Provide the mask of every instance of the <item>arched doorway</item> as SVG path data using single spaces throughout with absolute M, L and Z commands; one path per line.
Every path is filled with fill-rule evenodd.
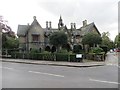
M 41 53 L 41 48 L 39 48 L 39 52 Z
M 51 51 L 50 46 L 46 46 L 45 51 L 51 52 L 49 51 Z
M 56 52 L 56 47 L 54 46 L 52 46 L 51 52 L 54 53 L 52 52 Z
M 81 45 L 74 45 L 73 48 L 73 52 L 75 53 L 79 53 L 83 50 Z
M 71 49 L 71 48 L 69 44 L 66 44 L 61 47 L 65 49 L 69 52 Z

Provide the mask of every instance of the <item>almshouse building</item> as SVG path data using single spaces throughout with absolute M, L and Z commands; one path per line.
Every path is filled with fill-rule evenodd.
M 67 46 L 69 46 L 72 50 L 74 45 L 80 45 L 82 49 L 83 47 L 83 46 L 81 42 L 82 42 L 82 37 L 86 34 L 90 32 L 93 32 L 98 34 L 101 35 L 94 23 L 95 22 L 88 24 L 87 25 L 87 20 L 83 21 L 83 26 L 77 29 L 75 23 L 71 23 L 71 27 L 69 30 L 66 25 L 64 25 L 63 21 L 61 17 L 61 15 L 58 23 L 58 28 L 53 28 L 52 26 L 52 22 L 50 21 L 46 21 L 46 26 L 47 27 L 43 28 L 42 27 L 37 20 L 36 16 L 34 16 L 33 19 L 33 21 L 31 25 L 27 24 L 29 25 L 18 25 L 17 35 L 19 39 L 19 48 L 25 51 L 29 51 L 33 49 L 44 50 L 47 48 L 50 48 L 51 49 L 56 47 L 52 45 L 50 45 L 49 41 L 49 37 L 52 33 L 62 31 L 66 33 L 64 34 L 66 34 L 68 38 L 68 42 Z

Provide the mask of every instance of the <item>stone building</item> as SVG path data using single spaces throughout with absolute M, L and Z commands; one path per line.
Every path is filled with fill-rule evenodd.
M 29 51 L 34 48 L 35 49 L 41 50 L 45 50 L 47 48 L 51 49 L 56 47 L 51 45 L 50 45 L 49 41 L 49 37 L 53 32 L 64 31 L 68 38 L 68 42 L 67 46 L 71 48 L 72 50 L 74 45 L 80 45 L 82 49 L 83 47 L 83 46 L 81 42 L 82 42 L 82 37 L 86 34 L 90 32 L 94 32 L 100 35 L 100 33 L 94 23 L 87 24 L 87 20 L 83 21 L 83 26 L 77 29 L 76 27 L 76 23 L 71 23 L 71 27 L 69 30 L 66 25 L 64 25 L 61 15 L 58 23 L 58 28 L 53 28 L 52 26 L 52 22 L 50 21 L 46 21 L 46 27 L 44 28 L 43 29 L 37 20 L 35 15 L 33 18 L 33 21 L 31 25 L 27 24 L 29 25 L 18 25 L 17 35 L 19 39 L 19 48 L 25 51 Z

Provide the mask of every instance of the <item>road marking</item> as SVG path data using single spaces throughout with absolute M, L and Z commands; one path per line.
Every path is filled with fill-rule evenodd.
M 13 68 L 5 67 L 1 67 L 4 69 L 8 69 L 13 70 Z
M 62 75 L 60 75 L 48 73 L 39 72 L 33 71 L 27 71 L 29 72 L 39 74 L 49 75 L 54 76 L 61 77 L 65 77 Z
M 116 82 L 109 81 L 105 81 L 93 79 L 88 79 L 91 81 L 99 82 L 106 83 L 116 84 L 120 84 L 120 83 Z

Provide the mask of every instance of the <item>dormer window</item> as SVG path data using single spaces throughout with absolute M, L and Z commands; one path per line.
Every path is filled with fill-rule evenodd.
M 33 42 L 37 42 L 41 39 L 39 39 L 40 35 L 36 34 L 32 34 L 32 40 Z

